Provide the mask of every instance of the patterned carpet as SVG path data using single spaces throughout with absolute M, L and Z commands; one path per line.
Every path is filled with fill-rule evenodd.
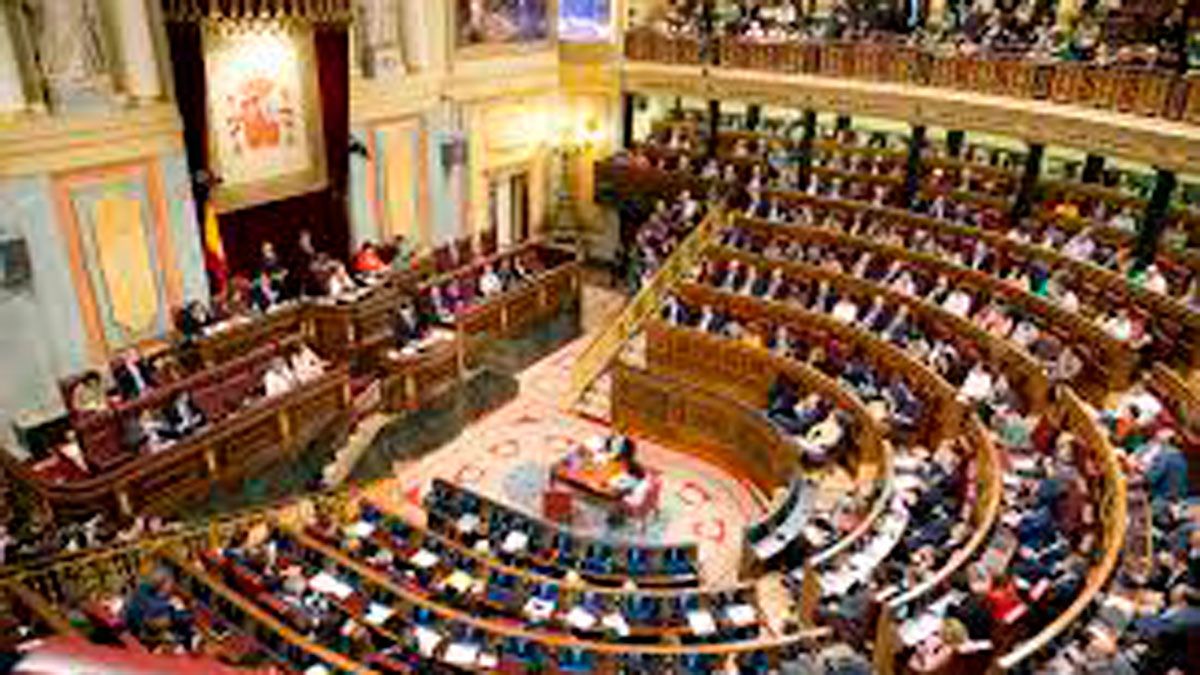
M 372 495 L 413 518 L 421 518 L 419 503 L 433 478 L 440 477 L 466 486 L 530 514 L 540 514 L 551 465 L 562 457 L 568 446 L 609 430 L 602 425 L 562 412 L 557 406 L 569 378 L 570 368 L 586 340 L 575 340 L 520 374 L 520 392 L 515 399 L 467 427 L 455 440 L 411 463 L 398 463 L 393 469 L 394 478 L 371 487 Z M 631 521 L 618 527 L 608 525 L 604 504 L 582 497 L 574 499 L 573 528 L 582 534 L 635 542 L 659 543 L 696 542 L 700 547 L 700 557 L 705 579 L 715 582 L 734 580 L 741 552 L 741 534 L 746 523 L 763 513 L 748 486 L 694 457 L 639 440 L 637 454 L 643 465 L 662 474 L 663 488 L 659 514 L 645 522 Z

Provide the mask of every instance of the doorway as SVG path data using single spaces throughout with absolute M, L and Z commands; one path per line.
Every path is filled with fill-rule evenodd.
M 489 224 L 496 230 L 498 243 L 502 247 L 517 245 L 527 241 L 530 235 L 529 212 L 529 180 L 527 171 L 516 171 L 499 175 L 489 180 Z

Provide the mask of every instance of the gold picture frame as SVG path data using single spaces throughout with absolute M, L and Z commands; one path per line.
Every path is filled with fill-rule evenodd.
M 460 39 L 464 4 L 474 0 L 453 0 L 449 5 L 448 32 L 454 58 L 473 59 L 483 59 L 539 52 L 550 49 L 557 43 L 558 13 L 559 0 L 545 0 L 545 19 L 546 33 L 545 37 L 532 40 L 512 42 L 482 42 L 463 44 Z M 485 2 L 489 0 L 475 0 Z

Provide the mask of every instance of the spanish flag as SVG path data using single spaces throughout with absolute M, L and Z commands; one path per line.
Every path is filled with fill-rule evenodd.
M 205 206 L 204 242 L 205 256 L 205 267 L 208 273 L 211 289 L 214 295 L 222 295 L 225 291 L 228 274 L 227 262 L 220 232 L 219 224 L 215 209 L 211 201 L 207 201 Z

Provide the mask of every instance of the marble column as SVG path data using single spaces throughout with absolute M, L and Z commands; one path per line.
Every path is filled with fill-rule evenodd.
M 439 37 L 444 28 L 436 18 L 442 15 L 436 10 L 445 8 L 441 3 L 404 1 L 402 5 L 401 15 L 403 51 L 407 65 L 413 71 L 423 71 L 432 69 L 441 64 L 437 54 L 437 47 L 441 44 Z
M 121 66 L 120 76 L 123 92 L 136 101 L 152 101 L 160 98 L 163 94 L 157 57 L 149 23 L 149 16 L 144 0 L 109 0 L 117 35 Z
M 400 16 L 397 0 L 363 0 L 361 6 L 363 49 L 365 56 L 365 69 L 368 76 L 375 78 L 382 78 L 404 74 L 406 71 L 401 47 Z M 422 3 L 403 2 L 406 5 Z
M 27 107 L 19 63 L 17 57 L 17 52 L 7 11 L 4 6 L 0 3 L 0 116 L 23 111 Z

